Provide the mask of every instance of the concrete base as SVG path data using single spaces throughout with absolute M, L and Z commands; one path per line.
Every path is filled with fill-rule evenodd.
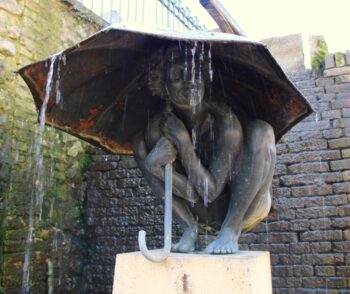
M 224 294 L 228 293 L 243 294 L 272 294 L 272 288 L 270 262 L 270 257 L 268 252 L 247 251 L 242 251 L 236 254 L 224 255 L 184 254 L 172 253 L 170 257 L 165 261 L 160 263 L 153 263 L 145 259 L 140 252 L 136 252 L 121 254 L 117 254 L 114 281 L 113 294 L 176 294 L 180 293 L 203 294 Z

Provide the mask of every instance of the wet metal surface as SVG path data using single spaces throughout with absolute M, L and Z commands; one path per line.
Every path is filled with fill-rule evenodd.
M 271 124 L 275 132 L 277 140 L 293 126 L 312 112 L 311 106 L 290 81 L 264 45 L 246 38 L 229 34 L 200 32 L 178 33 L 118 24 L 109 27 L 75 46 L 60 53 L 54 74 L 56 90 L 51 93 L 47 108 L 46 123 L 99 146 L 112 153 L 131 154 L 131 140 L 136 133 L 145 128 L 150 118 L 164 107 L 165 102 L 160 97 L 152 96 L 147 85 L 151 56 L 161 48 L 191 45 L 196 41 L 211 46 L 212 61 L 214 76 L 211 87 L 211 97 L 230 105 L 243 123 L 255 119 L 262 119 Z M 44 101 L 46 84 L 51 58 L 22 68 L 19 72 L 29 86 L 38 109 Z M 58 92 L 60 103 L 56 103 Z

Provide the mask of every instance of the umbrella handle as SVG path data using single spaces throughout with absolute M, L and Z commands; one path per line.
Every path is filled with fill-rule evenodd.
M 140 250 L 145 257 L 150 261 L 155 262 L 160 262 L 166 259 L 170 254 L 171 249 L 172 229 L 172 163 L 167 163 L 165 167 L 165 198 L 164 221 L 164 248 L 151 253 L 148 249 L 146 243 L 146 232 L 143 230 L 139 231 L 138 240 Z

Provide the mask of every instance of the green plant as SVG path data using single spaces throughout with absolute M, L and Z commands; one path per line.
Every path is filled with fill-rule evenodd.
M 317 46 L 319 49 L 315 52 L 311 62 L 312 69 L 321 72 L 323 72 L 325 68 L 325 57 L 328 53 L 328 48 L 326 42 L 323 40 L 318 40 L 317 42 Z
M 93 160 L 92 156 L 89 154 L 84 154 L 84 156 L 82 158 L 79 162 L 79 166 L 81 169 L 83 171 L 87 170 L 90 165 L 92 164 Z

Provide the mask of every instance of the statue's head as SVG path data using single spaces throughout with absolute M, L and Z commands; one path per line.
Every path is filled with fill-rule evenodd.
M 205 50 L 204 45 L 201 44 L 195 47 L 182 48 L 176 47 L 170 48 L 163 52 L 157 52 L 157 58 L 163 57 L 154 67 L 154 69 L 150 71 L 149 80 L 149 87 L 154 95 L 158 95 L 164 98 L 170 99 L 171 102 L 178 105 L 187 106 L 194 106 L 200 103 L 204 96 L 205 88 L 209 83 L 209 71 L 207 54 L 208 50 Z

